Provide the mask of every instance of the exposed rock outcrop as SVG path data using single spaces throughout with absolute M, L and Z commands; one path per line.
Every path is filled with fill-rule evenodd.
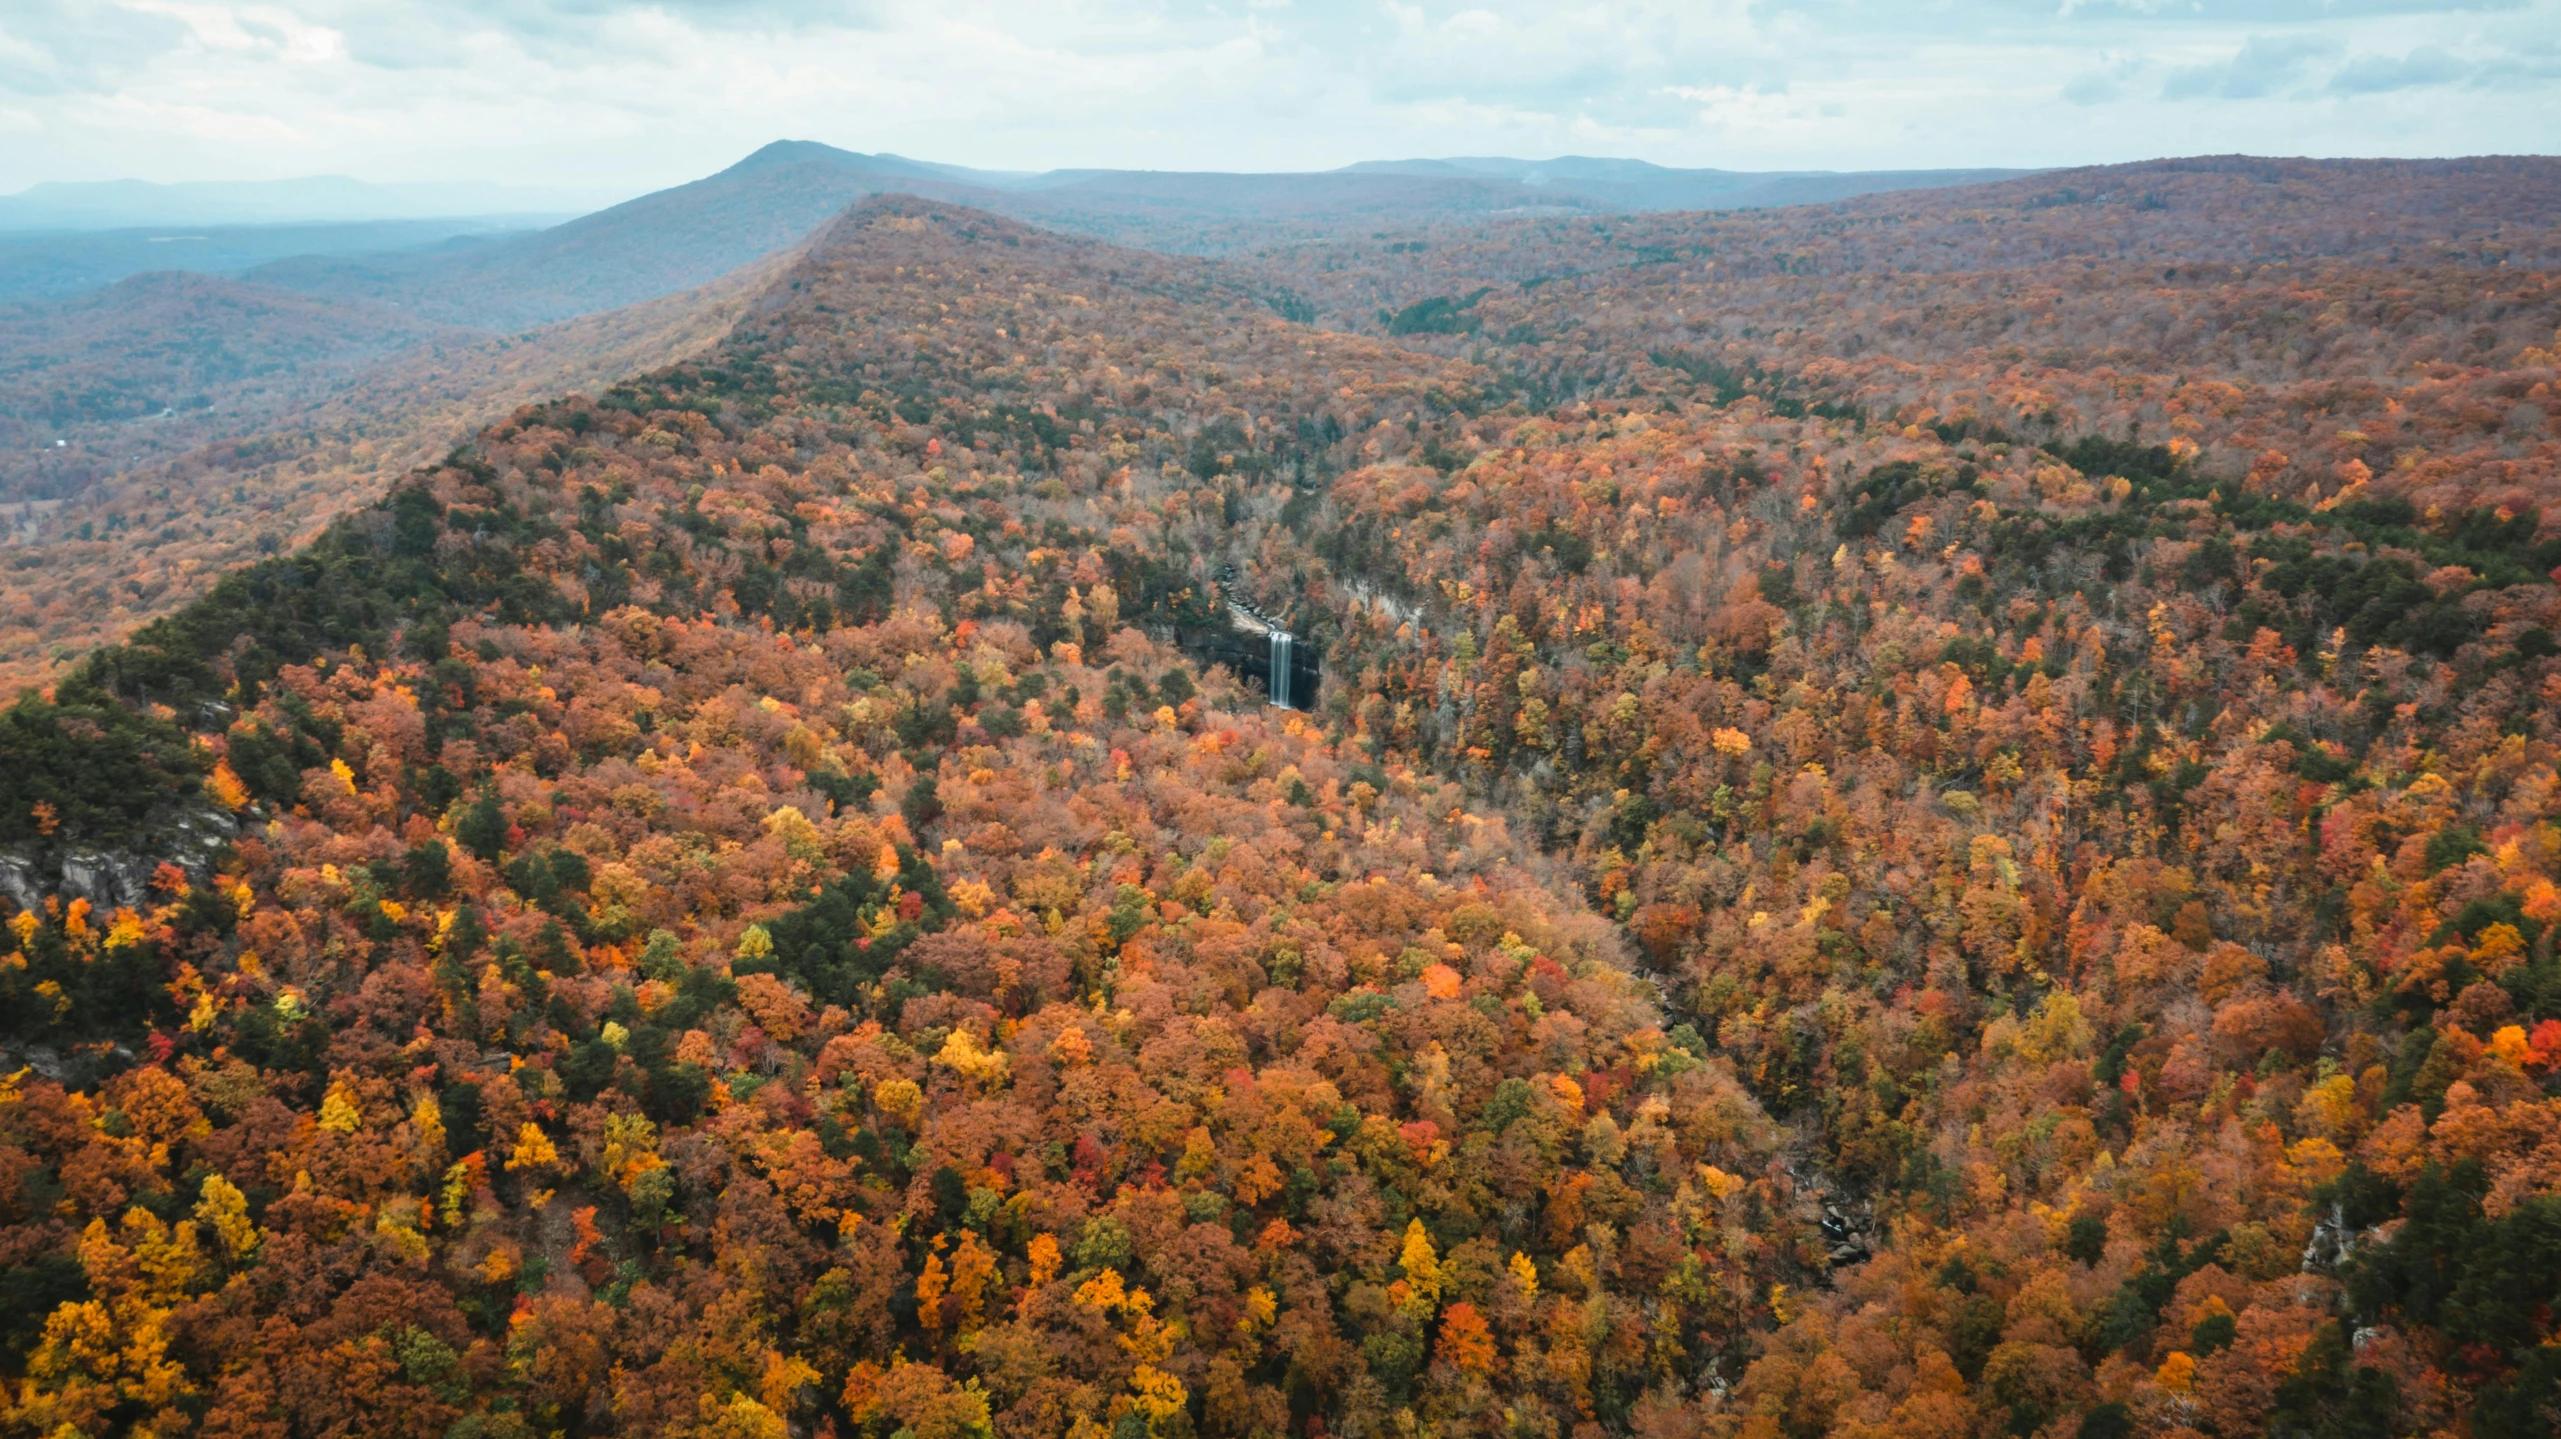
M 140 907 L 148 897 L 151 878 L 161 863 L 172 863 L 195 879 L 206 878 L 223 849 L 238 835 L 237 820 L 213 806 L 196 804 L 148 827 L 137 846 L 110 849 L 73 842 L 36 848 L 22 846 L 0 851 L 0 891 L 20 909 L 38 909 L 50 895 L 86 899 L 97 908 Z

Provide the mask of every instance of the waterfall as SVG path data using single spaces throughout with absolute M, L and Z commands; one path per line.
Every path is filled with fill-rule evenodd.
M 1293 662 L 1292 650 L 1293 638 L 1288 632 L 1275 628 L 1269 632 L 1270 662 L 1268 689 L 1270 702 L 1279 707 L 1292 708 L 1291 674 Z

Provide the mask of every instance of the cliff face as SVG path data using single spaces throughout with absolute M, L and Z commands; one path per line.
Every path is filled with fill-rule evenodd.
M 162 865 L 173 866 L 193 881 L 202 882 L 212 874 L 218 859 L 239 834 L 239 822 L 216 806 L 200 804 L 175 808 L 158 815 L 114 848 L 77 843 L 22 845 L 0 849 L 0 892 L 22 911 L 42 910 L 48 896 L 85 899 L 101 910 L 141 907 L 150 900 L 153 878 Z

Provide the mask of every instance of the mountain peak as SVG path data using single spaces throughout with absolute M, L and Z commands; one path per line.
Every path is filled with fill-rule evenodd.
M 784 139 L 767 143 L 729 168 L 729 174 L 783 165 L 822 161 L 862 163 L 871 157 L 814 141 Z
M 911 159 L 886 152 L 870 153 L 850 151 L 811 140 L 778 140 L 764 145 L 720 174 L 745 175 L 787 167 L 818 166 L 832 171 L 880 177 L 895 177 L 946 185 L 956 184 L 978 186 L 999 185 L 1030 177 L 1010 172 L 980 172 L 965 167 Z

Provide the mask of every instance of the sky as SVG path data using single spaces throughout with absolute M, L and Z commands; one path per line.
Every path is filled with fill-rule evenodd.
M 379 182 L 475 181 L 641 191 L 705 175 L 780 137 L 988 168 L 1323 169 L 1359 160 L 1459 155 L 1605 155 L 1729 169 L 1852 169 L 2070 165 L 2200 153 L 2409 156 L 2561 151 L 2561 0 L 1478 0 L 1158 0 L 649 0 L 9 0 L 0 6 L 0 194 L 46 180 L 223 180 L 342 174 Z

